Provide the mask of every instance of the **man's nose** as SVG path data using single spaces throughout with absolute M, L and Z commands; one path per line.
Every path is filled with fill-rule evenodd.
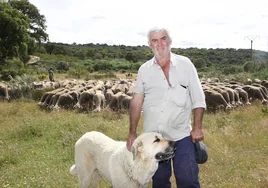
M 158 40 L 157 43 L 158 46 L 162 46 L 163 45 L 163 41 L 162 40 Z

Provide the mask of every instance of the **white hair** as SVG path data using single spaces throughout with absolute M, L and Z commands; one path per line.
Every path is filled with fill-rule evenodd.
M 167 36 L 171 42 L 172 40 L 172 38 L 171 38 L 169 30 L 165 28 L 153 27 L 155 28 L 152 28 L 148 31 L 147 36 L 148 42 L 150 45 L 150 37 L 151 33 L 157 32 L 161 32 L 165 31 L 167 34 Z

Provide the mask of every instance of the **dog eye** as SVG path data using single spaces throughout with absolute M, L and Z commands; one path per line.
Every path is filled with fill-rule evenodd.
M 156 138 L 156 141 L 155 139 L 153 143 L 156 142 L 160 142 L 160 139 L 158 138 Z

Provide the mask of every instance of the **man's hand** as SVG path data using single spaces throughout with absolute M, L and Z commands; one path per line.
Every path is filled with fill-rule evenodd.
M 130 133 L 128 137 L 126 145 L 128 150 L 131 151 L 132 149 L 132 145 L 137 136 L 136 132 L 134 135 L 134 133 Z
M 204 134 L 202 129 L 195 127 L 194 127 L 191 132 L 190 134 L 192 138 L 193 143 L 195 143 L 203 140 L 204 138 Z

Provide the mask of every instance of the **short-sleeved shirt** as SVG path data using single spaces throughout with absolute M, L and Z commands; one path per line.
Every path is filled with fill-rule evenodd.
M 191 61 L 186 57 L 171 53 L 171 63 L 169 73 L 169 78 L 170 86 L 161 67 L 156 62 L 155 57 L 145 63 L 139 68 L 136 85 L 134 89 L 134 93 L 144 94 L 143 112 L 144 120 L 144 132 L 158 132 L 168 139 L 176 141 L 184 138 L 190 135 L 191 128 L 191 117 L 192 109 L 201 107 L 202 108 L 206 108 L 205 98 L 196 69 Z

